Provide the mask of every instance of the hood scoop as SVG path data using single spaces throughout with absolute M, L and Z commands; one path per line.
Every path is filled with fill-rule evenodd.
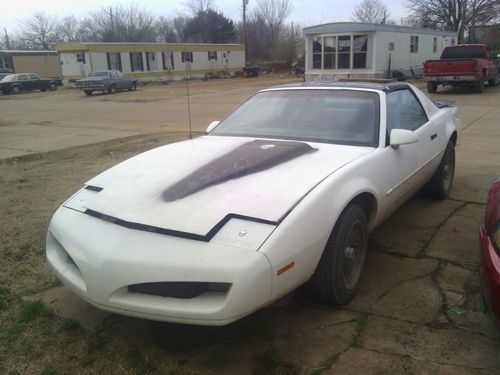
M 308 153 L 316 151 L 317 150 L 305 143 L 297 142 L 256 140 L 243 144 L 223 155 L 209 162 L 172 185 L 165 190 L 162 195 L 163 199 L 168 202 L 172 202 L 183 198 L 198 192 L 209 187 L 223 183 L 227 181 L 235 179 L 266 170 Z

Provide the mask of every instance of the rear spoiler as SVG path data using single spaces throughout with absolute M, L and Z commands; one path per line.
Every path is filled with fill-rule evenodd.
M 447 100 L 432 100 L 433 103 L 439 108 L 451 107 L 454 105 L 455 101 Z

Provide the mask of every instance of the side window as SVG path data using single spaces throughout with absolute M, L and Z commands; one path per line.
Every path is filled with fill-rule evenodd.
M 415 95 L 408 89 L 402 89 L 404 90 L 399 90 L 389 93 L 386 98 L 387 108 L 387 128 L 388 136 L 392 129 L 404 129 L 413 131 L 425 124 L 428 120 L 424 110 Z
M 30 79 L 33 80 L 39 80 L 40 78 L 40 77 L 34 74 L 29 74 Z
M 25 81 L 29 80 L 28 76 L 24 74 L 22 74 L 18 76 L 18 80 L 21 81 Z

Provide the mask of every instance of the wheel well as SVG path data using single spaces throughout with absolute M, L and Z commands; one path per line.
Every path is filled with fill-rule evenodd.
M 455 131 L 450 138 L 450 140 L 454 143 L 452 144 L 456 145 L 457 139 L 457 132 Z
M 375 216 L 378 206 L 377 201 L 374 195 L 370 193 L 366 192 L 360 194 L 350 201 L 349 205 L 353 204 L 357 204 L 361 206 L 366 215 L 367 221 L 369 224 Z

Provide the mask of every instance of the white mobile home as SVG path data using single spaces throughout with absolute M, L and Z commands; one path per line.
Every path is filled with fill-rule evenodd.
M 238 44 L 189 44 L 167 43 L 79 43 L 71 42 L 57 45 L 56 49 L 58 53 L 64 81 L 73 81 L 84 77 L 91 71 L 114 69 L 144 81 L 162 79 L 182 79 L 187 75 L 191 77 L 203 77 L 206 73 L 213 74 L 221 73 L 233 75 L 236 71 L 241 71 L 245 64 L 244 45 Z
M 445 46 L 456 44 L 458 35 L 456 32 L 443 32 L 430 29 L 423 29 L 392 25 L 349 22 L 339 22 L 308 27 L 304 29 L 306 57 L 306 79 L 332 79 L 336 77 L 368 78 L 373 77 L 383 78 L 401 74 L 408 76 L 421 74 L 423 62 L 429 59 L 437 59 Z

